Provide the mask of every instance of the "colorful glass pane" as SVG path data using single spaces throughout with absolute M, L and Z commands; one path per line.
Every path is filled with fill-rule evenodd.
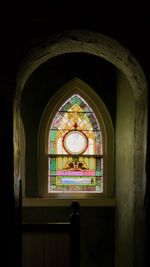
M 48 193 L 55 192 L 57 193 L 62 192 L 72 193 L 70 192 L 81 193 L 99 193 L 103 192 L 103 143 L 101 129 L 94 113 L 84 99 L 77 94 L 75 94 L 64 103 L 55 116 L 49 129 L 48 144 Z

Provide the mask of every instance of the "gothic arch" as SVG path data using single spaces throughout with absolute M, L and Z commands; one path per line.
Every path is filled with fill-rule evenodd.
M 116 221 L 117 225 L 116 236 L 116 266 L 133 266 L 134 262 L 138 261 L 140 266 L 142 266 L 142 260 L 144 256 L 144 240 L 143 229 L 140 224 L 144 220 L 143 207 L 143 202 L 145 191 L 146 174 L 145 173 L 146 152 L 147 120 L 147 86 L 144 74 L 139 64 L 130 52 L 113 39 L 98 33 L 86 31 L 68 31 L 60 34 L 51 39 L 46 43 L 34 49 L 26 59 L 21 68 L 18 74 L 16 92 L 14 103 L 14 161 L 15 179 L 18 179 L 20 175 L 20 127 L 21 123 L 20 112 L 20 99 L 22 91 L 26 82 L 30 76 L 40 65 L 54 57 L 67 53 L 72 53 L 79 52 L 88 53 L 104 59 L 110 62 L 119 69 L 120 73 L 125 77 L 128 82 L 134 105 L 131 116 L 132 116 L 132 125 L 131 129 L 132 135 L 132 166 L 127 166 L 132 170 L 127 180 L 132 184 L 127 194 L 131 192 L 132 206 L 129 202 L 125 210 L 128 214 L 126 221 L 122 221 L 122 217 L 126 214 L 123 210 L 124 206 L 123 200 L 119 193 L 121 184 L 118 185 L 119 178 L 116 172 L 116 200 L 117 204 Z M 123 230 L 124 228 L 128 229 L 132 236 L 127 238 L 123 236 Z M 123 244 L 121 249 L 120 244 Z
M 105 197 L 114 197 L 114 131 L 110 115 L 106 108 L 104 103 L 91 87 L 80 79 L 79 78 L 75 78 L 70 81 L 57 91 L 53 96 L 48 103 L 42 116 L 40 125 L 39 130 L 39 150 L 38 148 L 39 154 L 39 161 L 38 166 L 40 167 L 38 172 L 39 174 L 39 182 L 41 190 L 41 194 L 47 195 L 46 191 L 47 187 L 47 175 L 43 175 L 48 168 L 43 164 L 47 165 L 47 160 L 46 163 L 44 159 L 45 151 L 45 136 L 48 136 L 50 122 L 52 122 L 53 118 L 60 108 L 65 101 L 74 94 L 79 94 L 89 105 L 92 109 L 97 118 L 100 125 L 102 131 L 105 160 L 104 169 L 105 176 L 104 181 L 104 191 L 102 195 Z M 44 184 L 46 184 L 46 187 L 42 190 L 43 184 L 41 181 L 41 177 L 46 177 Z M 47 147 L 46 149 L 46 155 L 47 153 Z

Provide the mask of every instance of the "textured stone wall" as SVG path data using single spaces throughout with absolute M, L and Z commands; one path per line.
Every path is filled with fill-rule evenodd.
M 117 204 L 116 205 L 116 266 L 119 267 L 119 266 L 123 267 L 127 266 L 129 267 L 133 266 L 134 249 L 133 245 L 134 241 L 134 114 L 135 104 L 132 91 L 129 84 L 124 75 L 118 73 L 117 98 L 116 136 L 116 144 L 115 179 L 115 187 Z

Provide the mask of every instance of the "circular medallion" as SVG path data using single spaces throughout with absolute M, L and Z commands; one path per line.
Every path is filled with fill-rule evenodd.
M 68 132 L 64 135 L 63 141 L 63 145 L 66 152 L 70 154 L 77 154 L 75 155 L 82 154 L 86 150 L 88 145 L 88 141 L 87 136 L 82 132 L 77 130 L 73 130 Z

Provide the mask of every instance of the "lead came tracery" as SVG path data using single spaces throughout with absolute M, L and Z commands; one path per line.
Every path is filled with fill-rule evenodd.
M 51 124 L 48 139 L 48 192 L 59 193 L 63 192 L 68 193 L 103 193 L 103 146 L 101 129 L 94 113 L 90 107 L 82 97 L 77 94 L 75 94 L 64 103 L 56 114 Z

